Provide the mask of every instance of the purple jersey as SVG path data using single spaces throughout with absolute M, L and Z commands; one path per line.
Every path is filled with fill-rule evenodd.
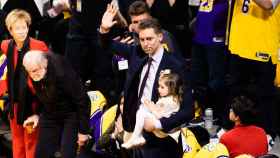
M 224 44 L 226 28 L 226 24 L 228 11 L 228 1 L 226 0 L 201 0 L 201 1 L 197 16 L 194 36 L 193 41 L 196 43 L 209 45 L 220 44 Z

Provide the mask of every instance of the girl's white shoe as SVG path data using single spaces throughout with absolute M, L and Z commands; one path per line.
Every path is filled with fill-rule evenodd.
M 128 142 L 124 143 L 121 145 L 123 148 L 130 149 L 133 147 L 139 146 L 145 144 L 146 142 L 145 138 L 142 136 L 138 137 L 134 138 L 136 139 L 129 139 Z

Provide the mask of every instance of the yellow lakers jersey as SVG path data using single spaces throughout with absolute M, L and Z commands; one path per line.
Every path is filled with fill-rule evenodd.
M 181 130 L 182 142 L 183 154 L 183 158 L 193 158 L 201 148 L 201 147 L 192 131 L 187 128 L 182 128 Z
M 273 10 L 264 10 L 259 6 L 252 0 L 235 0 L 233 8 L 234 8 L 231 21 L 229 39 L 229 49 L 232 54 L 236 54 L 244 58 L 260 61 L 266 62 L 271 58 L 273 63 L 276 63 L 280 37 L 279 38 L 280 27 L 279 23 L 280 19 L 280 6 L 279 6 Z

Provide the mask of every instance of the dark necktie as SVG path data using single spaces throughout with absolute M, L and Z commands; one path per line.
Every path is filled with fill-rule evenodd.
M 150 68 L 152 64 L 153 59 L 150 57 L 148 59 L 147 65 L 148 63 L 148 67 L 142 81 L 139 92 L 138 99 L 138 103 L 140 103 L 141 98 L 143 94 L 144 88 L 146 84 L 147 79 L 149 75 Z

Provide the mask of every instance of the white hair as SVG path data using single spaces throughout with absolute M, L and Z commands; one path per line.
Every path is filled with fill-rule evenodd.
M 46 53 L 42 52 L 44 51 L 36 50 L 31 50 L 29 51 L 24 55 L 23 60 L 23 65 L 25 68 L 28 64 L 35 65 L 42 67 L 47 67 L 47 58 Z

